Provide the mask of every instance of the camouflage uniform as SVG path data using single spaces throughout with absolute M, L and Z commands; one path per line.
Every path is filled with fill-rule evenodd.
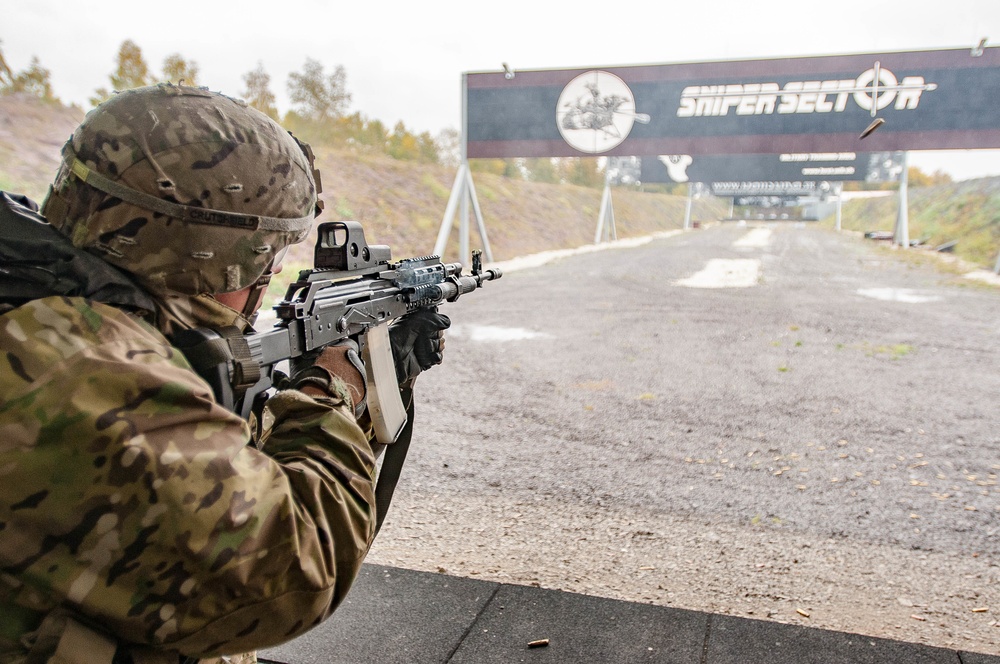
M 238 183 L 245 196 L 223 209 L 280 219 L 302 217 L 316 201 L 316 191 L 301 191 L 286 209 L 264 210 L 253 202 L 269 200 L 262 188 L 288 185 L 287 169 L 300 167 L 301 155 L 274 155 L 247 138 L 246 123 L 220 138 L 217 161 L 208 160 L 196 176 L 211 181 L 213 168 L 235 150 L 257 152 L 267 180 L 247 193 L 253 175 L 225 175 L 192 196 L 182 147 L 173 152 L 152 146 L 160 131 L 184 133 L 185 123 L 200 114 L 179 109 L 175 115 L 151 118 L 144 146 L 127 159 L 126 123 L 114 125 L 115 113 L 100 116 L 105 141 L 92 152 L 75 137 L 64 150 L 67 161 L 46 204 L 55 224 L 75 241 L 131 272 L 155 298 L 158 312 L 130 312 L 78 297 L 49 297 L 31 301 L 0 315 L 0 629 L 0 662 L 49 661 L 68 616 L 74 629 L 92 629 L 138 652 L 148 646 L 176 663 L 178 656 L 208 657 L 250 651 L 289 640 L 329 616 L 348 591 L 374 535 L 374 457 L 344 389 L 334 389 L 328 398 L 314 398 L 292 389 L 278 393 L 267 402 L 266 428 L 252 446 L 249 424 L 216 403 L 210 389 L 164 335 L 179 326 L 246 325 L 242 316 L 205 293 L 242 288 L 253 282 L 276 251 L 305 234 L 296 229 L 247 231 L 220 226 L 193 229 L 176 218 L 146 212 L 98 190 L 69 191 L 86 176 L 72 162 L 127 181 L 131 162 L 155 173 L 164 198 L 188 206 L 223 196 Z M 176 235 L 196 236 L 180 252 Z M 139 190 L 147 180 L 136 176 L 130 184 Z M 287 136 L 261 143 L 287 145 Z M 176 136 L 165 143 L 185 146 Z M 85 661 L 103 661 L 84 652 Z

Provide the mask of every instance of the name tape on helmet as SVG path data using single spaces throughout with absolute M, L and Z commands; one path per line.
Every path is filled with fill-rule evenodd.
M 173 203 L 139 191 L 109 179 L 90 169 L 78 159 L 74 158 L 70 166 L 73 174 L 88 185 L 128 203 L 149 211 L 195 223 L 226 226 L 246 230 L 261 230 L 287 232 L 296 232 L 307 229 L 315 219 L 315 213 L 297 218 L 280 218 L 255 215 L 250 215 Z

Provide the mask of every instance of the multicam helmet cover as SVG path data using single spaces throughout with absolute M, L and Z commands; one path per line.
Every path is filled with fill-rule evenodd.
M 253 284 L 285 247 L 305 239 L 317 210 L 318 174 L 313 168 L 311 151 L 266 116 L 242 102 L 202 88 L 163 84 L 119 93 L 90 112 L 62 150 L 63 162 L 41 211 L 51 223 L 72 239 L 74 245 L 99 253 L 107 261 L 135 275 L 149 290 L 190 295 L 236 291 Z

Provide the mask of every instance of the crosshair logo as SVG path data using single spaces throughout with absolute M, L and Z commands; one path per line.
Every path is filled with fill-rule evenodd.
M 936 89 L 938 85 L 931 83 L 924 83 L 921 77 L 918 82 L 910 78 L 904 79 L 904 84 L 899 84 L 895 76 L 890 70 L 881 68 L 880 62 L 876 61 L 874 67 L 861 74 L 856 81 L 857 88 L 854 92 L 854 100 L 862 109 L 870 111 L 872 118 L 880 110 L 892 104 L 899 93 L 906 93 L 932 91 Z

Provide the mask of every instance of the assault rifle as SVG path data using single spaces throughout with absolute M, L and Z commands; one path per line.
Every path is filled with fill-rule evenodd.
M 300 357 L 349 338 L 357 342 L 367 373 L 367 403 L 377 442 L 388 445 L 396 440 L 407 421 L 396 374 L 388 330 L 390 322 L 418 309 L 454 301 L 502 275 L 499 269 L 483 270 L 479 253 L 474 253 L 471 275 L 463 275 L 461 263 L 442 264 L 439 256 L 418 257 L 392 262 L 389 245 L 367 245 L 361 224 L 349 220 L 319 224 L 313 269 L 303 270 L 275 309 L 278 320 L 273 329 L 245 336 L 237 330 L 216 332 L 208 329 L 187 330 L 174 336 L 173 341 L 200 375 L 210 384 L 219 403 L 245 418 L 261 409 L 274 380 L 276 364 Z

